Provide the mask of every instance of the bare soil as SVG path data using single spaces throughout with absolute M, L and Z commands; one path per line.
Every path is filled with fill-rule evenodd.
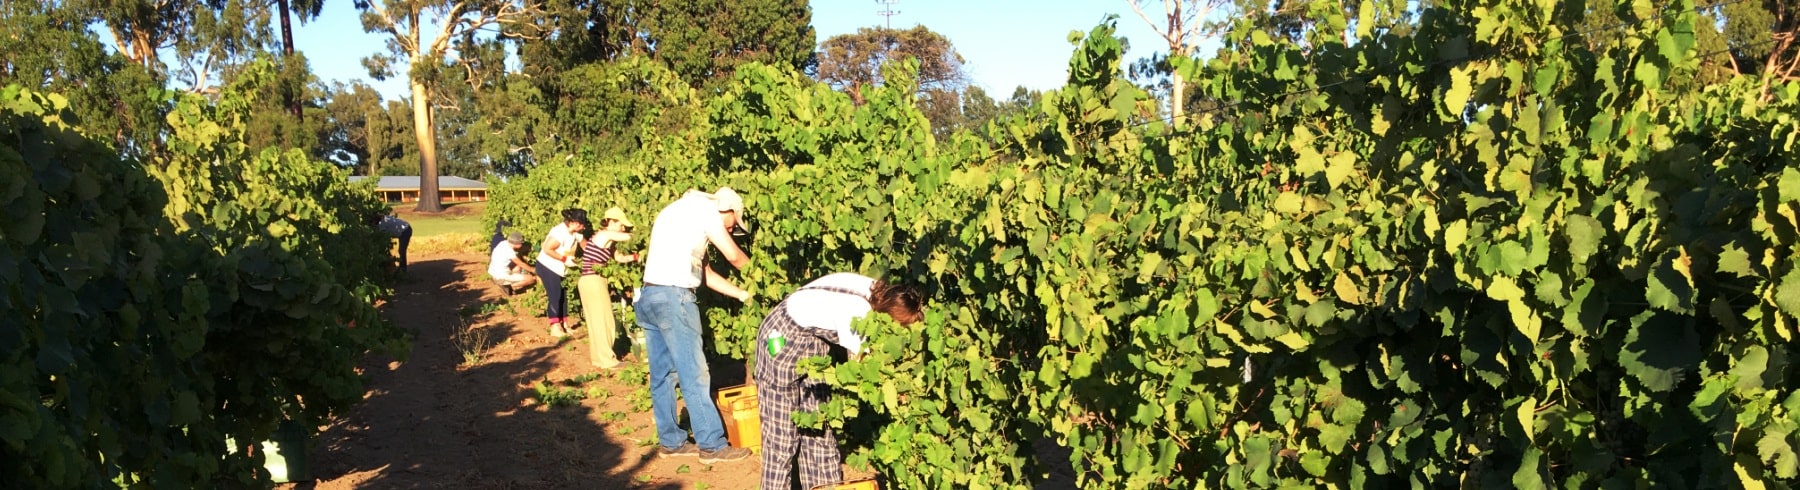
M 585 324 L 571 338 L 559 342 L 549 335 L 539 302 L 533 307 L 523 306 L 525 295 L 508 297 L 484 275 L 486 256 L 472 253 L 425 253 L 413 258 L 409 274 L 396 279 L 393 299 L 381 306 L 389 319 L 414 334 L 412 353 L 403 361 L 373 355 L 361 364 L 367 378 L 365 400 L 319 432 L 310 455 L 312 481 L 277 486 L 281 489 L 536 489 L 540 488 L 749 490 L 759 487 L 760 457 L 704 466 L 696 457 L 656 458 L 655 427 L 649 410 L 634 410 L 630 399 L 644 386 L 642 359 L 627 358 L 627 365 L 577 385 L 574 380 L 602 371 L 590 366 Z M 1035 486 L 1040 489 L 1073 489 L 1074 473 L 1068 464 L 1070 452 L 1045 439 L 1035 448 L 1041 461 L 1051 462 L 1051 479 Z M 533 387 L 544 381 L 594 395 L 572 406 L 548 407 L 538 401 Z M 466 320 L 472 332 L 486 333 L 489 347 L 477 363 L 466 363 L 456 333 Z M 744 364 L 711 360 L 713 390 L 744 384 Z M 873 474 L 844 466 L 846 479 L 867 478 Z
M 311 454 L 313 481 L 282 485 L 283 489 L 414 488 L 462 488 L 753 489 L 759 485 L 759 457 L 704 466 L 694 457 L 659 458 L 654 455 L 655 426 L 649 411 L 633 411 L 630 400 L 643 381 L 612 373 L 579 385 L 581 391 L 598 394 L 573 405 L 553 408 L 538 402 L 532 387 L 543 380 L 567 387 L 579 376 L 601 371 L 589 365 L 585 327 L 578 329 L 575 337 L 559 342 L 549 335 L 541 312 L 521 307 L 486 307 L 499 303 L 521 304 L 510 300 L 484 276 L 485 257 L 475 254 L 435 254 L 415 257 L 408 275 L 397 280 L 395 297 L 382 308 L 398 326 L 416 334 L 409 359 L 369 358 L 362 366 L 368 376 L 366 399 L 321 431 Z M 456 343 L 456 329 L 465 319 L 488 336 L 492 346 L 478 363 L 467 364 Z M 715 360 L 714 389 L 743 384 L 742 366 L 719 366 Z

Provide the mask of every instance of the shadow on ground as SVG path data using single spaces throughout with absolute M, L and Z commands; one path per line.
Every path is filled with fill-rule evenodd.
M 590 419 L 587 405 L 545 409 L 530 400 L 530 385 L 550 376 L 559 344 L 523 347 L 520 355 L 459 369 L 464 357 L 454 344 L 460 311 L 482 305 L 484 291 L 470 287 L 455 259 L 415 261 L 408 276 L 399 280 L 394 299 L 383 308 L 391 321 L 416 334 L 412 354 L 405 363 L 373 358 L 363 364 L 368 375 L 366 400 L 319 434 L 313 453 L 313 477 L 319 479 L 294 488 L 554 488 L 558 487 L 672 489 L 680 485 L 670 482 L 643 483 L 631 476 L 650 463 L 643 451 L 630 451 L 605 435 L 607 424 Z M 485 326 L 500 333 L 498 342 L 517 327 L 510 322 Z

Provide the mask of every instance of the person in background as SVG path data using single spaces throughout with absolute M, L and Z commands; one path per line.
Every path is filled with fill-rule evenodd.
M 571 208 L 562 211 L 563 222 L 552 228 L 539 246 L 540 252 L 536 258 L 537 275 L 544 285 L 548 298 L 546 312 L 551 337 L 559 339 L 568 335 L 568 331 L 565 327 L 567 299 L 563 281 L 567 266 L 571 263 L 582 237 L 582 233 L 586 231 L 587 215 L 586 210 Z
M 503 230 L 506 227 L 511 226 L 511 222 L 503 218 L 497 221 L 490 239 L 490 249 L 497 246 L 502 242 L 507 240 L 507 236 Z
M 746 229 L 743 199 L 727 186 L 712 194 L 691 190 L 659 212 L 650 231 L 642 288 L 636 298 L 637 321 L 644 331 L 654 415 L 660 445 L 656 452 L 663 457 L 697 455 L 702 464 L 743 459 L 751 454 L 747 449 L 728 446 L 723 423 L 711 395 L 711 382 L 703 348 L 700 312 L 696 302 L 695 289 L 703 284 L 717 292 L 740 301 L 749 300 L 751 293 L 729 283 L 703 261 L 709 242 L 735 268 L 747 267 L 749 259 L 733 240 L 731 230 Z M 688 443 L 688 432 L 679 426 L 675 390 L 681 388 L 693 430 L 693 443 Z
M 827 429 L 799 429 L 791 417 L 798 411 L 815 411 L 830 398 L 830 385 L 805 376 L 796 365 L 801 360 L 829 354 L 830 344 L 842 345 L 852 357 L 860 354 L 863 340 L 851 327 L 852 322 L 872 311 L 883 313 L 904 326 L 920 320 L 922 297 L 918 291 L 853 273 L 835 273 L 814 280 L 787 297 L 770 312 L 757 330 L 754 380 L 757 386 L 762 437 L 762 490 L 793 489 L 790 476 L 798 457 L 800 488 L 807 489 L 840 481 L 842 477 L 840 454 L 833 434 Z
M 507 289 L 508 295 L 529 288 L 536 280 L 532 273 L 535 268 L 520 258 L 519 253 L 525 248 L 523 235 L 518 232 L 513 232 L 494 246 L 491 252 L 490 265 L 488 271 L 498 284 Z
M 578 293 L 583 307 L 590 343 L 590 361 L 594 366 L 604 369 L 613 369 L 621 364 L 613 351 L 616 329 L 608 281 L 600 273 L 600 268 L 609 262 L 628 263 L 636 260 L 636 254 L 618 254 L 615 247 L 618 242 L 630 241 L 632 224 L 620 208 L 614 207 L 606 211 L 598 228 L 592 232 L 583 245 L 581 270 L 578 282 Z
M 408 249 L 413 230 L 409 223 L 391 214 L 380 216 L 375 223 L 376 227 L 388 235 L 398 240 L 399 272 L 406 272 L 408 268 Z

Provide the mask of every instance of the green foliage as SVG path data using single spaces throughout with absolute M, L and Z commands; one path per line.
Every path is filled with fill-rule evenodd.
M 645 386 L 635 389 L 628 399 L 632 411 L 640 413 L 650 411 L 653 406 L 653 401 L 648 387 Z
M 600 155 L 625 154 L 639 149 L 642 141 L 660 135 L 680 132 L 696 118 L 692 107 L 693 93 L 677 75 L 662 64 L 644 57 L 634 56 L 612 61 L 591 63 L 579 65 L 558 74 L 553 87 L 555 114 L 554 120 L 555 134 L 568 139 L 568 148 L 585 148 Z
M 205 87 L 213 85 L 209 78 L 218 75 L 225 66 L 240 63 L 273 41 L 269 23 L 272 3 L 260 0 L 49 0 L 42 3 L 62 18 L 82 20 L 77 25 L 88 26 L 109 33 L 117 51 L 131 62 L 153 72 L 158 80 L 179 79 L 189 87 Z
M 110 51 L 88 27 L 86 19 L 47 2 L 8 2 L 0 5 L 0 86 L 18 85 L 37 91 L 61 94 L 70 101 L 66 109 L 85 130 L 127 155 L 140 157 L 159 147 L 164 115 L 169 110 L 161 93 L 164 84 L 157 73 Z
M 526 100 L 547 115 L 532 138 L 523 140 L 535 153 L 532 163 L 555 164 L 546 157 L 580 151 L 609 156 L 637 151 L 643 141 L 685 131 L 696 115 L 691 90 L 712 90 L 727 81 L 740 64 L 758 63 L 807 70 L 814 64 L 814 35 L 806 2 L 793 0 L 708 1 L 668 3 L 636 3 L 626 0 L 551 0 L 542 3 L 543 13 L 528 23 L 509 27 L 536 39 L 518 43 L 523 75 L 536 84 L 535 95 Z M 521 116 L 510 120 L 533 119 L 536 111 L 508 111 Z M 502 168 L 501 174 L 519 173 L 513 168 Z
M 383 52 L 363 59 L 373 78 L 384 79 L 393 74 L 395 64 L 406 66 L 411 97 L 406 102 L 411 110 L 421 184 L 417 210 L 432 213 L 443 211 L 438 185 L 440 175 L 455 173 L 458 163 L 465 166 L 508 161 L 515 156 L 510 152 L 494 152 L 492 147 L 479 161 L 454 160 L 442 165 L 439 150 L 439 119 L 433 107 L 442 103 L 441 98 L 464 103 L 470 97 L 455 97 L 459 84 L 467 84 L 479 92 L 489 77 L 501 72 L 505 52 L 501 43 L 483 34 L 484 29 L 528 23 L 539 13 L 532 3 L 521 0 L 483 0 L 451 2 L 439 0 L 376 0 L 357 3 L 365 31 L 390 36 Z M 434 42 L 421 44 L 418 40 L 428 31 L 437 31 Z M 459 125 L 448 129 L 450 133 L 470 129 Z
M 315 428 L 363 397 L 354 361 L 371 348 L 401 354 L 405 343 L 371 306 L 387 241 L 363 221 L 364 213 L 380 206 L 367 186 L 351 187 L 341 173 L 294 150 L 251 152 L 239 128 L 254 89 L 233 86 L 216 105 L 191 96 L 173 104 L 168 155 L 146 165 L 118 154 L 69 123 L 68 99 L 13 87 L 0 93 L 0 171 L 10 176 L 0 198 L 10 214 L 0 234 L 0 261 L 11 274 L 1 275 L 0 372 L 0 464 L 9 484 L 34 488 L 86 487 L 112 484 L 188 487 L 255 485 L 267 481 L 257 454 L 226 451 L 225 440 L 266 441 L 283 419 Z
M 411 107 L 401 101 L 384 101 L 375 89 L 360 82 L 347 85 L 340 82 L 324 90 L 323 122 L 319 139 L 319 157 L 336 165 L 354 169 L 355 175 L 415 175 L 419 166 L 417 141 L 413 132 Z M 477 172 L 466 177 L 479 177 Z
M 574 386 L 581 386 L 600 378 L 602 375 L 596 371 L 579 375 L 566 381 Z
M 691 86 L 698 88 L 730 77 L 737 68 L 751 62 L 808 71 L 817 63 L 814 53 L 815 33 L 810 21 L 811 10 L 806 0 L 694 0 L 683 2 L 657 2 L 637 6 L 637 19 L 647 41 L 655 49 L 648 53 L 654 59 L 662 61 Z
M 1047 438 L 1067 448 L 1083 488 L 1506 486 L 1790 485 L 1798 475 L 1794 448 L 1800 401 L 1787 355 L 1799 317 L 1800 163 L 1800 84 L 1780 84 L 1760 100 L 1762 80 L 1742 76 L 1710 87 L 1691 82 L 1699 71 L 1692 5 L 1643 8 L 1622 42 L 1599 52 L 1559 40 L 1575 28 L 1528 2 L 1500 0 L 1407 10 L 1406 3 L 1362 4 L 1355 13 L 1320 3 L 1293 35 L 1272 37 L 1249 21 L 1234 27 L 1219 57 L 1176 65 L 1219 110 L 1195 114 L 1181 131 L 1153 119 L 1154 101 L 1118 76 L 1123 46 L 1108 24 L 1075 36 L 1069 83 L 1018 117 L 939 140 L 913 103 L 910 66 L 899 66 L 861 106 L 788 70 L 745 66 L 716 97 L 701 101 L 705 122 L 649 141 L 631 155 L 579 156 L 495 187 L 493 211 L 543 230 L 560 207 L 620 205 L 647 228 L 655 211 L 686 189 L 731 185 L 744 195 L 757 232 L 742 240 L 753 260 L 733 278 L 757 294 L 747 306 L 702 295 L 713 351 L 744 359 L 760 317 L 796 286 L 825 273 L 847 270 L 920 283 L 932 298 L 924 321 L 904 328 L 878 317 L 860 324 L 869 348 L 856 362 L 809 368 L 838 387 L 837 399 L 804 420 L 837 429 L 854 465 L 870 465 L 904 488 L 1024 488 L 1046 473 L 1031 444 Z M 1344 41 L 1349 15 L 1359 16 L 1354 42 Z
M 542 405 L 552 408 L 577 405 L 583 400 L 587 398 L 587 393 L 578 387 L 566 387 L 553 384 L 547 381 L 542 381 L 533 387 L 534 398 Z
M 7 215 L 0 226 L 0 293 L 0 338 L 0 467 L 10 487 L 71 488 L 152 478 L 170 482 L 205 482 L 225 472 L 247 472 L 247 461 L 223 459 L 225 434 L 209 412 L 215 380 L 202 358 L 207 330 L 207 283 L 175 271 L 203 270 L 203 260 L 183 251 L 185 243 L 173 239 L 170 224 L 156 213 L 167 199 L 155 181 L 133 162 L 70 127 L 67 98 L 9 87 L 0 93 L 0 174 L 5 175 L 0 201 Z
M 553 78 L 559 73 L 579 65 L 615 60 L 634 53 L 642 53 L 647 47 L 630 0 L 545 0 L 539 4 L 543 13 L 525 24 L 511 26 L 512 30 L 540 35 L 541 39 L 519 44 L 518 51 L 524 74 L 538 80 Z
M 262 77 L 262 67 L 273 65 L 276 69 L 274 77 L 256 81 L 257 93 L 244 126 L 246 142 L 252 148 L 298 148 L 317 158 L 325 159 L 321 136 L 330 133 L 328 115 L 321 106 L 323 93 L 313 86 L 317 81 L 311 72 L 305 54 L 294 54 L 277 59 L 264 55 L 258 56 L 253 63 L 227 73 L 226 78 L 234 84 L 240 76 Z M 302 110 L 298 117 L 291 110 L 297 107 Z

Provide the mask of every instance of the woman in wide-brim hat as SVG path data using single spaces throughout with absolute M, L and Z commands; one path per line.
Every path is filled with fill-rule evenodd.
M 614 207 L 606 211 L 600 224 L 583 245 L 581 272 L 577 284 L 590 339 L 590 361 L 595 366 L 606 370 L 621 365 L 614 350 L 617 332 L 611 301 L 611 294 L 608 282 L 601 273 L 602 266 L 611 263 L 629 263 L 637 260 L 637 254 L 616 254 L 616 244 L 630 240 L 632 224 L 620 208 Z

